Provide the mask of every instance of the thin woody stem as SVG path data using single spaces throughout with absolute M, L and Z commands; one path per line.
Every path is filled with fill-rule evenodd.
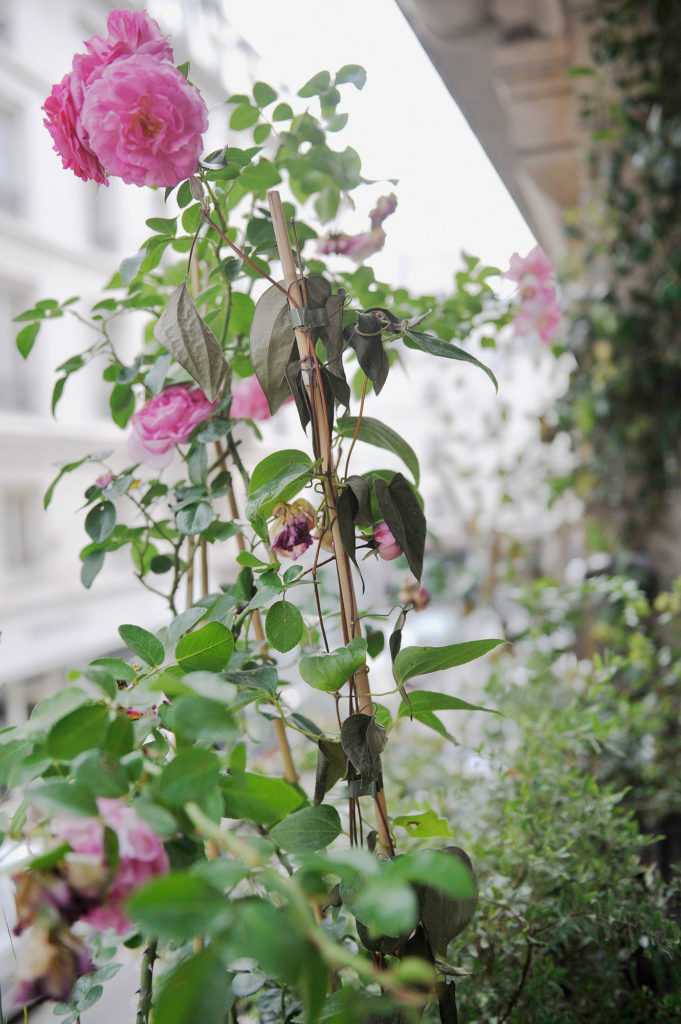
M 155 940 L 151 940 L 148 944 L 143 953 L 140 971 L 140 983 L 138 1003 L 136 1018 L 136 1024 L 148 1024 L 152 1005 L 153 983 L 153 975 L 154 967 L 157 956 L 157 944 Z
M 361 637 L 361 626 L 359 621 L 350 561 L 343 544 L 336 508 L 337 494 L 325 395 L 319 363 L 316 356 L 314 340 L 309 330 L 297 326 L 294 333 L 303 370 L 303 377 L 309 400 L 311 419 L 319 443 L 317 455 L 321 458 L 324 490 L 336 560 L 343 630 L 346 641 Z M 279 192 L 269 191 L 268 199 L 277 247 L 290 304 L 299 308 L 303 303 L 303 293 L 300 285 L 298 272 L 288 236 L 288 232 Z M 395 853 L 390 833 L 384 790 L 376 795 L 378 817 L 377 829 L 381 845 L 390 856 Z M 367 670 L 365 666 L 355 673 L 354 682 L 357 698 L 357 711 L 371 715 L 373 708 Z
M 282 760 L 285 780 L 296 785 L 300 779 L 294 763 L 283 716 L 281 714 L 273 723 L 274 731 Z M 266 639 L 259 609 L 255 609 L 252 614 L 253 629 L 256 639 L 262 648 L 266 649 Z M 227 498 L 230 514 L 233 520 L 238 520 L 240 516 L 235 494 L 230 480 L 227 487 Z M 216 448 L 220 465 L 228 473 L 226 466 L 226 454 L 220 443 L 216 441 Z M 239 530 L 236 535 L 236 542 L 240 553 L 246 550 L 246 543 L 242 534 Z

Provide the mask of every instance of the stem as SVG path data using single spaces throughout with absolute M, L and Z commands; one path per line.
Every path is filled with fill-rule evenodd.
M 319 442 L 319 455 L 321 459 L 324 491 L 335 555 L 345 643 L 362 635 L 358 614 L 350 561 L 343 544 L 336 508 L 337 493 L 331 447 L 331 435 L 325 408 L 326 404 L 313 337 L 309 331 L 302 327 L 295 329 L 295 336 L 302 367 L 311 367 L 314 372 L 303 370 L 309 400 L 313 430 Z M 280 197 L 278 191 L 269 191 L 268 198 L 278 252 L 281 263 L 290 304 L 297 308 L 305 304 L 291 247 Z M 377 809 L 377 829 L 381 845 L 387 854 L 394 856 L 394 849 L 390 833 L 384 792 L 382 789 L 375 797 Z M 367 668 L 363 667 L 356 672 L 354 678 L 358 712 L 371 715 L 373 708 Z
M 274 721 L 274 731 L 283 765 L 284 777 L 290 784 L 297 784 L 299 780 L 298 773 L 294 763 L 283 716 Z M 252 620 L 255 637 L 262 647 L 266 648 L 266 638 L 259 609 L 255 609 L 252 614 Z M 230 481 L 227 488 L 227 499 L 232 520 L 238 520 L 240 516 L 235 494 Z M 215 442 L 221 466 L 227 473 L 226 462 L 226 454 L 219 442 Z M 236 542 L 240 553 L 246 550 L 246 543 L 243 535 L 240 531 L 236 533 Z
M 157 944 L 155 940 L 151 940 L 144 951 L 141 963 L 139 997 L 136 1018 L 136 1024 L 148 1024 L 152 1005 L 153 972 L 157 954 Z

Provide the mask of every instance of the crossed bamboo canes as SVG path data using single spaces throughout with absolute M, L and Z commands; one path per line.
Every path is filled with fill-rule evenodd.
M 340 526 L 336 512 L 337 488 L 332 452 L 331 438 L 322 379 L 312 334 L 304 327 L 296 327 L 294 331 L 309 403 L 316 455 L 320 459 L 323 486 L 335 556 L 338 579 L 343 637 L 346 644 L 362 635 L 350 562 L 342 541 Z M 279 193 L 275 190 L 267 193 L 279 258 L 281 263 L 290 307 L 299 308 L 306 306 L 305 283 L 298 274 Z M 354 687 L 357 712 L 372 715 L 373 707 L 367 669 L 365 665 L 354 673 Z M 392 855 L 394 851 L 390 833 L 384 792 L 381 788 L 375 795 L 378 839 L 385 852 Z

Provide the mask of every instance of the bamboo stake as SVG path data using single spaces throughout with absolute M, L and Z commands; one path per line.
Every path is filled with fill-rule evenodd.
M 318 439 L 324 490 L 336 560 L 344 637 L 347 642 L 362 635 L 349 557 L 343 545 L 336 507 L 337 492 L 335 483 L 330 431 L 326 413 L 324 395 L 319 385 L 319 379 L 313 371 L 317 364 L 313 337 L 306 328 L 300 327 L 294 330 L 300 360 L 303 366 L 303 376 L 310 403 L 313 428 Z M 279 193 L 275 190 L 267 193 L 279 258 L 281 262 L 290 306 L 297 308 L 304 306 L 304 298 L 290 242 L 285 218 Z M 367 668 L 363 667 L 355 673 L 354 679 L 359 713 L 372 715 L 373 708 Z M 390 854 L 394 850 L 390 836 L 384 790 L 380 790 L 375 797 L 378 815 L 377 830 L 382 847 Z

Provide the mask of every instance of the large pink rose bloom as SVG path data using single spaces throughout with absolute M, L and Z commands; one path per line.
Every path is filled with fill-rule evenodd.
M 70 169 L 80 178 L 86 181 L 93 180 L 101 184 L 107 184 L 106 173 L 98 158 L 89 147 L 87 135 L 82 126 L 80 118 L 83 99 L 83 91 L 77 79 L 71 74 L 66 74 L 60 83 L 54 85 L 43 107 L 45 114 L 44 124 L 52 138 L 54 150 L 60 155 L 64 169 Z
M 157 23 L 145 12 L 125 10 L 113 10 L 109 15 L 107 22 L 108 35 L 104 37 L 96 35 L 85 41 L 87 53 L 75 55 L 73 59 L 73 73 L 82 88 L 90 84 L 111 62 L 129 57 L 135 54 L 144 54 L 162 60 L 173 62 L 174 58 L 172 47 L 162 33 Z
M 119 862 L 113 879 L 102 902 L 84 914 L 82 920 L 101 930 L 112 928 L 121 934 L 129 929 L 130 923 L 124 911 L 124 901 L 139 887 L 154 877 L 169 872 L 169 862 L 161 839 L 148 827 L 131 807 L 117 799 L 98 798 L 97 802 L 100 818 L 78 818 L 65 815 L 56 817 L 53 825 L 55 834 L 61 839 L 69 843 L 74 853 L 98 859 L 103 863 L 104 851 L 104 830 L 105 824 L 115 832 L 118 840 Z
M 186 442 L 195 428 L 213 414 L 217 403 L 211 403 L 198 387 L 192 388 L 181 385 L 172 385 L 148 401 L 132 417 L 132 431 L 128 444 L 130 456 L 136 461 L 143 462 L 159 469 L 169 465 L 173 458 L 175 446 Z
M 88 136 L 90 146 L 108 172 L 129 184 L 170 187 L 196 172 L 202 145 L 202 134 L 208 127 L 207 107 L 200 94 L 175 67 L 150 56 L 140 54 L 110 63 L 86 89 L 82 112 L 82 125 Z
M 230 416 L 235 419 L 250 419 L 262 421 L 270 418 L 271 414 L 266 396 L 256 376 L 252 376 L 238 382 L 232 389 L 232 402 L 230 408 Z

